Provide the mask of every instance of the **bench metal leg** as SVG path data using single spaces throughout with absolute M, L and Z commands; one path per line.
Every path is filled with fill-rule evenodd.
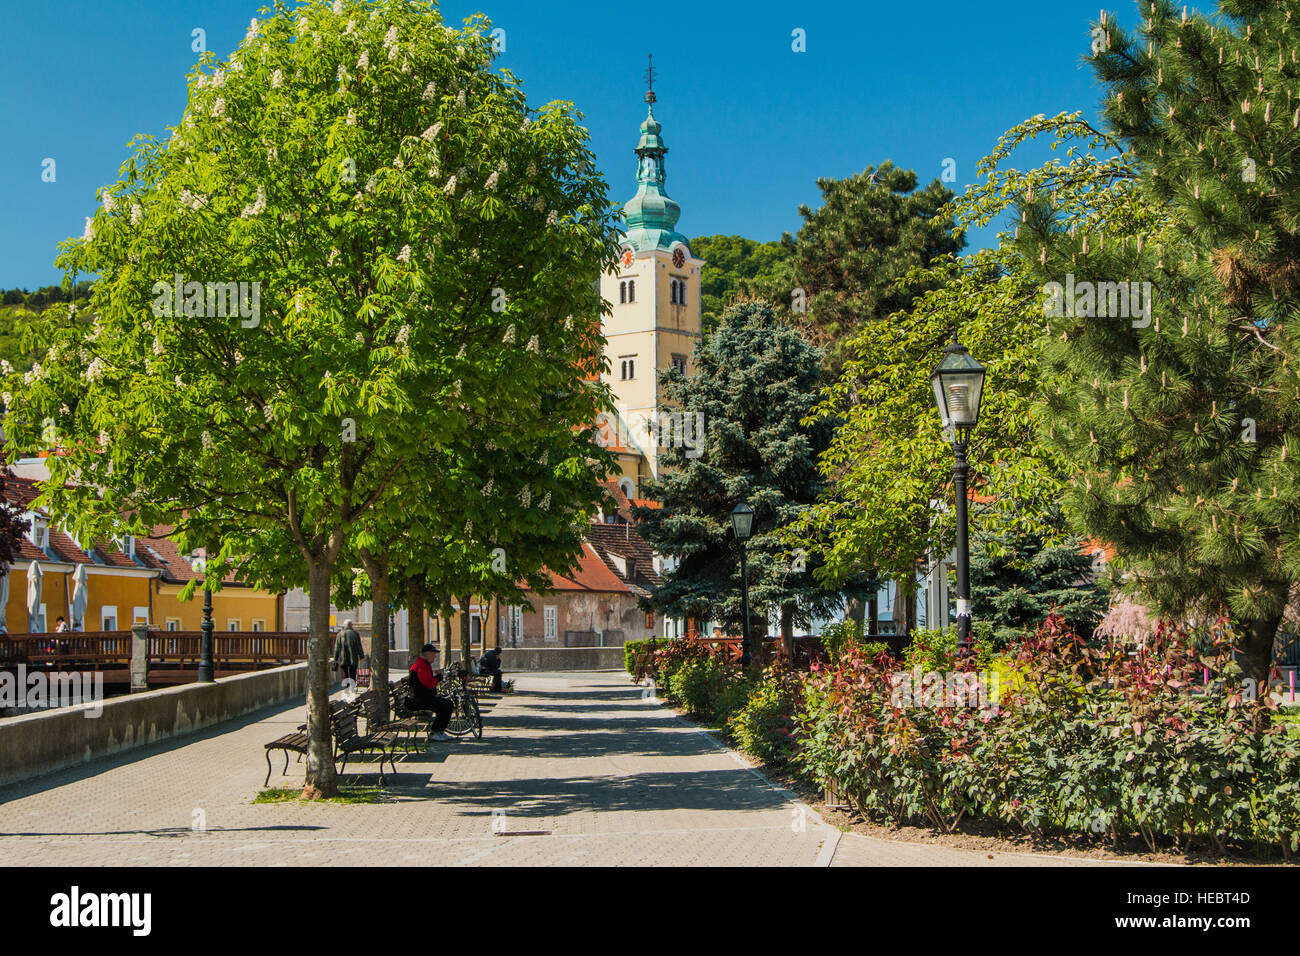
M 266 755 L 266 759 L 268 770 L 266 778 L 264 782 L 264 789 L 269 786 L 269 779 L 273 769 L 270 756 L 270 748 L 265 751 Z

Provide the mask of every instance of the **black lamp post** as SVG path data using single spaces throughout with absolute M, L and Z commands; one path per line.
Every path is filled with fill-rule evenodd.
M 197 682 L 204 683 L 214 682 L 214 659 L 213 635 L 214 627 L 212 613 L 212 591 L 206 587 L 206 561 L 202 566 L 204 573 L 204 594 L 203 613 L 201 621 L 201 629 L 200 656 L 198 668 Z
M 977 424 L 986 370 L 958 342 L 954 332 L 952 343 L 944 349 L 944 357 L 930 377 L 937 407 L 945 428 L 952 427 L 955 458 L 953 474 L 956 502 L 957 620 L 959 652 L 964 655 L 970 652 L 971 641 L 971 616 L 969 582 L 969 560 L 967 504 L 967 484 L 968 468 L 966 454 L 970 431 Z
M 754 511 L 742 500 L 733 510 L 732 515 L 733 530 L 740 547 L 742 586 L 742 609 L 743 619 L 741 667 L 747 669 L 751 660 L 751 629 L 748 596 L 748 586 L 746 542 L 751 535 Z

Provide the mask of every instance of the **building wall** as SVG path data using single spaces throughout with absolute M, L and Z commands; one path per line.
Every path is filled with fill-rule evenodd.
M 105 607 L 116 608 L 117 629 L 126 631 L 135 620 L 137 607 L 146 609 L 140 620 L 146 623 L 154 623 L 150 590 L 153 579 L 145 573 L 118 573 L 99 567 L 87 567 L 88 600 L 85 615 L 85 631 L 102 630 L 102 613 Z M 46 631 L 53 631 L 58 617 L 62 616 L 71 624 L 72 618 L 70 604 L 73 583 L 71 570 L 54 570 L 43 568 L 41 601 L 46 607 Z M 16 565 L 9 572 L 10 586 L 5 619 L 8 632 L 12 634 L 28 633 L 27 590 L 28 565 Z
M 213 621 L 217 631 L 229 631 L 232 620 L 237 622 L 237 630 L 251 631 L 254 621 L 260 621 L 259 630 L 271 631 L 284 629 L 279 611 L 280 597 L 272 593 L 253 589 L 228 586 L 213 593 Z M 166 584 L 158 581 L 154 598 L 154 624 L 167 630 L 169 621 L 176 620 L 176 630 L 198 630 L 202 624 L 203 594 L 197 587 L 188 602 L 179 600 L 182 585 Z
M 605 646 L 620 645 L 626 641 L 645 639 L 656 634 L 660 622 L 656 619 L 648 625 L 646 614 L 638 605 L 635 595 L 613 592 L 567 592 L 528 594 L 533 609 L 523 606 L 522 623 L 523 633 L 514 646 L 527 647 L 566 647 L 566 631 L 571 638 L 595 632 Z M 545 635 L 545 609 L 548 605 L 556 608 L 557 625 L 555 639 L 549 641 Z M 510 647 L 510 637 L 507 630 L 510 615 L 503 609 L 500 636 L 502 646 Z

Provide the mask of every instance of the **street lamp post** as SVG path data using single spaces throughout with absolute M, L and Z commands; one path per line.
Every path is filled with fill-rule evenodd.
M 971 651 L 971 609 L 970 605 L 967 494 L 968 465 L 967 450 L 970 432 L 977 424 L 986 370 L 958 342 L 955 332 L 952 341 L 944 350 L 944 357 L 930 377 L 937 407 L 945 428 L 952 428 L 955 459 L 953 473 L 955 497 L 957 588 L 957 620 L 959 651 L 963 656 Z
M 212 603 L 212 592 L 207 587 L 207 580 L 206 558 L 200 558 L 194 562 L 195 571 L 204 571 L 204 599 L 201 626 L 200 656 L 198 668 L 197 682 L 209 683 L 214 681 L 214 661 Z
M 751 535 L 754 511 L 742 500 L 733 510 L 732 515 L 733 530 L 740 547 L 741 575 L 742 579 L 742 610 L 743 618 L 741 667 L 747 669 L 751 660 L 751 629 L 748 596 L 748 584 L 746 542 Z

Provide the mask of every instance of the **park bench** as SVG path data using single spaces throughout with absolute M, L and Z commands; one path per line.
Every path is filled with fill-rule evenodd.
M 279 750 L 284 752 L 284 767 L 281 774 L 286 773 L 290 754 L 298 754 L 299 761 L 307 754 L 309 743 L 309 737 L 306 724 L 300 724 L 296 732 L 285 735 L 265 745 L 266 758 L 268 766 L 268 771 L 264 786 L 268 785 L 272 771 L 271 754 L 272 750 Z M 335 711 L 352 705 L 343 701 L 335 701 L 331 703 L 331 718 Z
M 358 697 L 357 702 L 361 707 L 361 715 L 366 718 L 366 729 L 368 733 L 389 731 L 405 735 L 402 741 L 403 747 L 409 752 L 421 731 L 427 728 L 427 722 L 416 716 L 399 717 L 395 719 L 385 719 L 379 712 L 379 703 L 376 691 L 372 690 Z M 390 688 L 390 696 L 394 693 Z
M 361 735 L 357 726 L 358 708 L 351 706 L 337 712 L 332 718 L 336 755 L 342 755 L 342 765 L 339 771 L 340 775 L 345 774 L 349 756 L 360 753 L 379 754 L 379 784 L 384 785 L 383 764 L 386 758 L 396 775 L 395 755 L 399 741 L 399 733 L 392 730 L 378 730 Z
M 357 728 L 357 720 L 361 707 L 357 702 L 335 701 L 330 704 L 330 715 L 334 748 L 333 760 L 344 759 L 339 773 L 344 774 L 349 757 L 358 753 L 378 753 L 380 757 L 380 785 L 384 784 L 383 765 L 386 758 L 396 774 L 395 757 L 398 741 L 397 730 L 382 729 L 362 735 Z M 305 725 L 299 725 L 299 730 L 264 745 L 268 767 L 264 787 L 268 785 L 273 768 L 271 761 L 271 751 L 280 749 L 285 755 L 282 773 L 286 773 L 290 754 L 295 753 L 301 758 L 307 753 L 310 741 Z

